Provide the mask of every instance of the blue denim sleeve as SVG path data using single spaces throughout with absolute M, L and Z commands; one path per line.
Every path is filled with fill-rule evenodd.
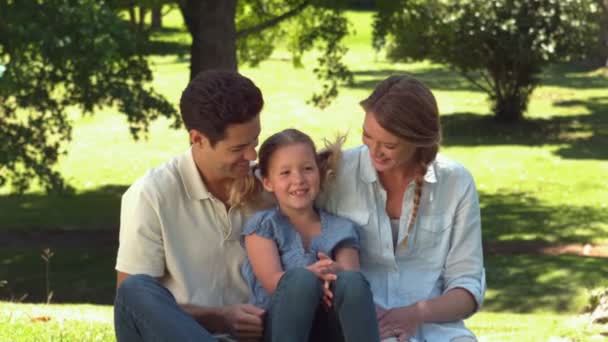
M 240 241 L 242 246 L 244 247 L 244 238 L 249 235 L 253 234 L 270 239 L 274 239 L 274 231 L 271 217 L 273 212 L 272 210 L 264 210 L 262 211 L 256 212 L 253 216 L 248 219 L 242 231 Z

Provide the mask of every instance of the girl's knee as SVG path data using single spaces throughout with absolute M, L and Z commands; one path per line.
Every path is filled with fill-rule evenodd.
M 277 288 L 277 292 L 289 293 L 300 296 L 320 296 L 321 290 L 321 283 L 315 274 L 311 271 L 305 268 L 297 268 L 286 271 L 282 276 Z
M 371 291 L 367 280 L 360 271 L 352 271 L 350 270 L 341 272 L 337 275 L 337 279 L 334 286 L 334 290 L 336 299 L 340 298 L 345 299 L 351 298 L 356 300 L 362 296 L 371 295 Z

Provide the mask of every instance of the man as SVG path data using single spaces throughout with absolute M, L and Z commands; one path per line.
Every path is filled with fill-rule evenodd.
M 263 99 L 260 91 L 249 79 L 234 72 L 222 71 L 208 71 L 200 74 L 189 83 L 181 96 L 180 109 L 183 121 L 188 131 L 191 145 L 189 150 L 147 173 L 133 184 L 122 197 L 120 243 L 116 264 L 118 289 L 114 309 L 117 341 L 159 340 L 184 341 L 211 341 L 219 334 L 229 335 L 240 340 L 259 339 L 262 334 L 262 310 L 246 303 L 249 295 L 248 289 L 240 274 L 240 267 L 245 255 L 239 241 L 241 231 L 245 218 L 241 211 L 228 205 L 230 187 L 233 181 L 248 174 L 250 161 L 255 160 L 260 128 L 259 114 L 263 106 Z

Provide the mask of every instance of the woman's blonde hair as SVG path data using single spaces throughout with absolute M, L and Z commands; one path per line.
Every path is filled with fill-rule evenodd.
M 371 114 L 384 129 L 409 143 L 417 147 L 415 154 L 417 165 L 414 179 L 416 184 L 412 216 L 408 226 L 408 231 L 414 226 L 422 194 L 423 179 L 429 165 L 436 157 L 441 139 L 441 128 L 437 103 L 430 89 L 421 82 L 407 75 L 392 75 L 377 85 L 372 94 L 360 103 L 367 114 Z
M 311 148 L 311 152 L 316 155 L 316 160 L 320 175 L 321 190 L 325 189 L 335 176 L 341 157 L 341 147 L 345 140 L 345 136 L 338 136 L 334 142 L 325 141 L 325 148 L 317 153 L 316 147 L 312 139 L 306 134 L 296 129 L 286 129 L 274 134 L 265 140 L 260 147 L 258 154 L 259 158 L 258 164 L 254 167 L 250 175 L 241 179 L 237 179 L 233 184 L 230 192 L 229 205 L 234 206 L 240 206 L 250 210 L 257 210 L 265 208 L 275 204 L 273 196 L 265 195 L 261 181 L 255 174 L 257 171 L 261 177 L 268 177 L 268 169 L 274 152 L 283 147 L 295 144 L 303 143 L 307 145 Z

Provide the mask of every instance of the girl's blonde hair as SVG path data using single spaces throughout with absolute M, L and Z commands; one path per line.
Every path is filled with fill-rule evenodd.
M 325 189 L 331 182 L 335 175 L 341 159 L 341 147 L 345 140 L 345 136 L 338 136 L 334 142 L 325 141 L 325 148 L 317 153 L 316 147 L 310 136 L 296 129 L 286 129 L 272 135 L 263 142 L 258 152 L 259 160 L 258 164 L 254 167 L 251 174 L 241 179 L 237 179 L 233 184 L 230 192 L 229 205 L 234 206 L 239 206 L 249 210 L 257 210 L 269 207 L 275 204 L 274 196 L 268 196 L 263 190 L 262 183 L 255 173 L 259 172 L 260 177 L 267 177 L 270 161 L 275 151 L 286 146 L 302 143 L 310 146 L 312 153 L 316 155 L 316 160 L 320 175 L 321 190 Z
M 413 226 L 416 219 L 422 194 L 423 178 L 426 173 L 428 166 L 436 157 L 441 139 L 441 128 L 437 103 L 430 89 L 421 82 L 407 75 L 392 75 L 377 85 L 372 94 L 360 103 L 367 114 L 373 115 L 379 124 L 386 130 L 398 137 L 417 147 L 415 157 L 417 161 L 414 180 L 416 184 L 412 216 L 408 226 L 408 232 Z

